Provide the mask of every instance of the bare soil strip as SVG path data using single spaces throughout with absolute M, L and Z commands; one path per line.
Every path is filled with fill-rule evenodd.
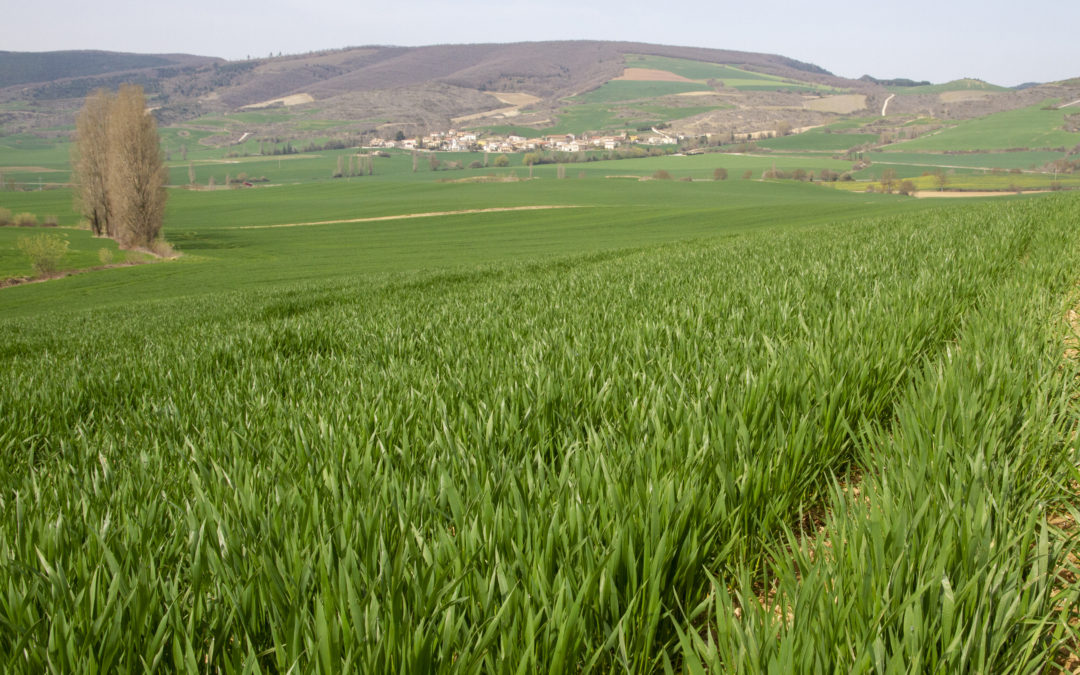
M 693 82 L 695 81 L 668 71 L 654 69 L 638 68 L 626 68 L 621 76 L 613 79 L 628 81 L 654 81 L 677 82 Z
M 420 213 L 373 217 L 298 223 L 263 225 L 250 225 L 240 226 L 234 229 L 267 229 L 291 227 L 302 227 L 335 224 L 344 224 L 388 221 L 470 214 L 546 210 L 583 208 L 583 205 L 537 205 L 535 206 L 503 207 Z
M 241 106 L 241 109 L 256 109 L 269 107 L 276 104 L 280 104 L 286 107 L 314 102 L 314 97 L 307 93 L 300 93 L 252 104 Z
M 964 198 L 987 197 L 995 197 L 1011 195 L 1016 195 L 1017 191 L 916 191 L 911 194 L 917 198 Z M 1044 190 L 1024 190 L 1021 194 L 1036 194 L 1048 192 Z
M 541 98 L 530 94 L 519 92 L 488 92 L 500 101 L 508 105 L 520 107 L 531 105 L 542 100 Z

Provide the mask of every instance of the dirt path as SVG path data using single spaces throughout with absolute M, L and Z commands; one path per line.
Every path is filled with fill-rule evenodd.
M 584 208 L 580 205 L 539 205 L 535 206 L 503 207 L 420 213 L 349 219 L 283 224 L 240 226 L 234 229 L 269 229 L 289 227 L 301 227 L 334 224 L 345 224 L 390 221 L 457 215 L 505 212 L 547 210 Z
M 884 117 L 886 116 L 886 113 L 889 102 L 897 95 L 891 94 L 885 101 L 882 108 L 881 116 Z

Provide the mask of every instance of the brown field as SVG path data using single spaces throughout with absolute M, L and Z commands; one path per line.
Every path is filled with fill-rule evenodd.
M 637 68 L 626 68 L 622 76 L 615 78 L 615 80 L 638 81 L 690 82 L 695 81 L 671 72 L 653 69 Z
M 866 108 L 866 96 L 858 94 L 850 94 L 846 95 L 838 95 L 808 100 L 803 103 L 805 109 L 821 112 L 825 112 L 841 114 L 849 114 Z

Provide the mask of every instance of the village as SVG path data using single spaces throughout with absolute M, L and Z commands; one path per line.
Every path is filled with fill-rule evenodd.
M 366 147 L 385 149 L 419 149 L 440 151 L 503 153 L 545 151 L 575 153 L 590 150 L 615 150 L 623 146 L 636 144 L 655 145 L 677 144 L 680 137 L 665 134 L 653 128 L 648 135 L 621 134 L 591 136 L 587 134 L 552 134 L 531 138 L 516 135 L 498 136 L 482 136 L 475 131 L 459 131 L 454 129 L 411 138 L 400 138 L 392 140 L 377 138 L 370 140 Z

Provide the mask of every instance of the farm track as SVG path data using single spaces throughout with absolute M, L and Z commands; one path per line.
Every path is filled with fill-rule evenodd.
M 317 226 L 321 225 L 378 222 L 459 215 L 510 212 L 587 208 L 583 205 L 537 205 L 535 206 L 503 207 L 432 212 L 359 218 L 284 224 L 260 225 L 250 225 L 240 226 L 233 229 L 266 229 Z

